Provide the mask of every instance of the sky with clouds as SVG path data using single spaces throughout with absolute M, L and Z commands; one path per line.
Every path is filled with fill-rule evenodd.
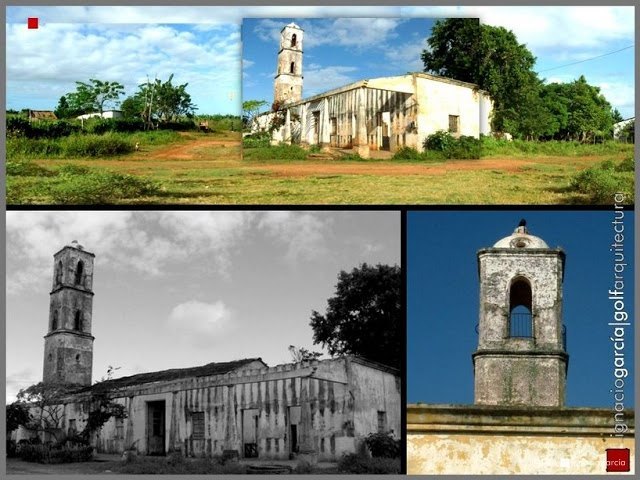
M 400 264 L 400 214 L 396 212 L 269 212 L 55 211 L 8 211 L 7 216 L 6 399 L 11 402 L 19 389 L 42 380 L 43 345 L 48 323 L 49 295 L 53 272 L 53 254 L 74 239 L 95 255 L 93 324 L 94 346 L 93 380 L 105 377 L 109 364 L 118 367 L 117 376 L 245 358 L 260 357 L 270 366 L 290 362 L 289 344 L 322 352 L 321 345 L 314 345 L 309 320 L 313 309 L 324 313 L 327 299 L 334 294 L 338 273 L 366 263 Z
M 454 7 L 351 6 L 275 7 L 136 7 L 132 6 L 106 7 L 69 6 L 63 7 L 35 7 L 7 6 L 7 107 L 14 108 L 54 109 L 60 96 L 75 89 L 75 81 L 94 77 L 124 83 L 127 94 L 132 94 L 147 75 L 165 78 L 175 72 L 175 82 L 189 82 L 189 90 L 200 113 L 240 113 L 242 64 L 251 78 L 265 80 L 267 101 L 271 102 L 277 46 L 265 43 L 263 57 L 271 59 L 267 69 L 252 68 L 251 59 L 242 62 L 240 35 L 242 19 L 246 17 L 270 19 L 291 17 L 293 10 L 297 19 L 341 16 L 333 22 L 354 25 L 351 35 L 340 34 L 346 30 L 330 30 L 323 36 L 316 35 L 317 51 L 330 40 L 350 49 L 349 61 L 339 58 L 321 61 L 306 59 L 305 82 L 308 88 L 327 79 L 346 83 L 365 78 L 366 66 L 374 62 L 380 66 L 380 76 L 386 75 L 395 64 L 405 62 L 399 72 L 416 67 L 420 49 L 411 38 L 396 37 L 404 22 L 397 19 L 461 16 L 479 18 L 483 23 L 510 28 L 538 59 L 537 70 L 546 70 L 614 51 L 634 44 L 634 7 L 550 7 L 476 6 Z M 634 115 L 634 48 L 574 66 L 541 72 L 550 81 L 570 81 L 583 73 L 590 83 L 597 85 L 625 118 Z M 26 30 L 27 17 L 39 17 L 39 30 Z M 365 23 L 345 17 L 382 17 Z M 377 47 L 375 57 L 364 55 L 364 47 Z M 405 47 L 393 54 L 384 50 L 385 45 Z

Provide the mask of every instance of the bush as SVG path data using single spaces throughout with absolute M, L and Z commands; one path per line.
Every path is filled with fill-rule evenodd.
M 421 154 L 415 149 L 410 147 L 403 147 L 396 152 L 395 152 L 392 158 L 394 160 L 421 160 L 422 158 Z
M 49 193 L 54 202 L 58 204 L 111 204 L 121 199 L 134 199 L 142 195 L 156 194 L 160 190 L 154 182 L 133 176 L 103 171 L 91 171 L 78 174 L 72 167 L 61 167 L 59 176 L 60 182 L 52 183 L 49 187 Z
M 268 132 L 262 132 L 254 134 L 243 137 L 242 144 L 243 148 L 253 148 L 268 147 L 270 146 L 271 136 Z
M 52 156 L 59 156 L 62 154 L 63 150 L 59 140 L 49 139 L 31 139 L 24 137 L 17 138 L 7 138 L 6 147 L 6 155 L 7 159 L 23 157 Z
M 279 146 L 274 146 L 249 149 L 243 152 L 243 158 L 247 160 L 304 160 L 308 157 L 308 152 L 302 148 L 296 145 L 277 145 Z
M 309 462 L 305 460 L 298 460 L 298 461 L 295 468 L 295 474 L 308 474 L 312 473 L 313 469 L 313 467 L 310 462 Z
M 163 122 L 159 124 L 159 129 L 178 131 L 194 130 L 198 128 L 194 121 L 185 119 L 185 120 L 174 121 L 170 122 Z
M 7 457 L 12 458 L 14 458 L 18 456 L 17 445 L 15 441 L 13 440 L 7 439 L 6 442 L 6 453 Z
M 100 135 L 110 132 L 129 133 L 139 131 L 143 131 L 145 127 L 145 124 L 143 120 L 139 118 L 123 119 L 125 118 L 112 119 L 97 118 L 89 120 L 85 123 L 86 127 L 85 127 L 88 132 Z
M 46 168 L 42 167 L 31 161 L 6 161 L 6 175 L 21 176 L 51 176 L 55 174 Z
M 357 454 L 346 454 L 339 460 L 338 467 L 339 473 L 358 474 L 397 474 L 401 473 L 400 458 L 369 458 L 365 456 Z
M 130 141 L 121 136 L 114 134 L 107 134 L 102 136 L 93 134 L 94 135 L 75 135 L 63 140 L 62 145 L 65 156 L 72 157 L 93 157 L 118 155 L 133 152 L 134 150 L 134 144 Z
M 93 447 L 89 446 L 55 446 L 27 444 L 20 447 L 19 456 L 25 461 L 49 464 L 63 463 L 82 462 L 90 460 L 93 456 Z
M 627 202 L 634 203 L 634 185 L 635 177 L 633 160 L 630 161 L 626 160 L 617 165 L 610 161 L 605 161 L 598 165 L 584 170 L 573 177 L 570 185 L 572 189 L 581 193 L 588 195 L 593 203 L 602 204 L 612 204 L 615 193 L 623 193 Z
M 215 459 L 211 458 L 205 458 L 174 460 L 170 462 L 169 459 L 148 457 L 136 457 L 127 462 L 123 462 L 112 467 L 115 472 L 129 474 L 238 474 L 242 474 L 246 473 L 246 468 L 238 463 L 228 463 L 223 465 Z
M 379 433 L 370 433 L 365 440 L 367 446 L 373 457 L 395 458 L 400 456 L 401 450 L 400 440 L 397 440 L 389 434 Z
M 12 138 L 22 137 L 32 139 L 54 139 L 68 136 L 81 130 L 80 126 L 63 120 L 59 121 L 44 121 L 30 122 L 26 119 L 19 117 L 8 117 L 6 121 L 7 137 Z
M 451 159 L 476 159 L 480 158 L 482 151 L 482 141 L 471 136 L 461 136 L 457 138 L 453 137 L 450 133 L 440 130 L 427 137 L 424 142 L 424 148 L 429 151 L 441 152 L 444 158 Z

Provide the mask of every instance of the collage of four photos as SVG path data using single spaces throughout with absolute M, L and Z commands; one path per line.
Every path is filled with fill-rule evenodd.
M 448 6 L 436 7 L 6 6 L 5 179 L 6 183 L 5 454 L 1 456 L 7 475 L 258 474 L 518 475 L 635 473 L 634 319 L 635 261 L 635 6 Z

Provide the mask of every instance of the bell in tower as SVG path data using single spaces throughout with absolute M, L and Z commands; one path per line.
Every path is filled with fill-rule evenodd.
M 83 385 L 91 385 L 92 375 L 93 347 L 94 338 L 91 334 L 92 310 L 93 293 L 92 289 L 94 254 L 86 251 L 75 241 L 54 254 L 54 269 L 52 289 L 50 293 L 50 309 L 48 327 L 48 332 L 45 336 L 43 383 L 63 383 Z
M 490 248 L 483 248 L 477 252 L 480 286 L 479 340 L 477 349 L 473 356 L 475 384 L 474 389 L 475 404 L 489 405 L 564 406 L 565 390 L 568 356 L 566 352 L 565 331 L 562 320 L 562 288 L 565 258 L 564 250 L 550 247 L 540 238 L 530 234 L 523 219 L 512 234 L 498 241 Z
M 294 23 L 290 23 L 281 30 L 280 41 L 280 46 L 278 54 L 277 69 L 274 85 L 274 103 L 281 106 L 290 103 L 298 101 L 302 99 L 303 76 L 302 75 L 302 54 L 303 30 Z

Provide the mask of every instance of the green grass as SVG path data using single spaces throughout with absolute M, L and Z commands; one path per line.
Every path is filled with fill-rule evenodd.
M 598 144 L 585 144 L 577 142 L 561 141 L 554 141 L 538 142 L 518 140 L 509 141 L 495 139 L 491 137 L 482 137 L 481 153 L 481 157 L 498 156 L 529 157 L 534 156 L 594 156 L 625 153 L 632 153 L 634 145 L 611 141 Z
M 576 191 L 587 195 L 592 203 L 597 204 L 612 204 L 616 194 L 623 194 L 627 203 L 634 203 L 634 198 L 635 162 L 631 157 L 617 164 L 610 160 L 605 161 L 597 165 L 584 170 L 575 175 L 571 181 L 571 187 Z

